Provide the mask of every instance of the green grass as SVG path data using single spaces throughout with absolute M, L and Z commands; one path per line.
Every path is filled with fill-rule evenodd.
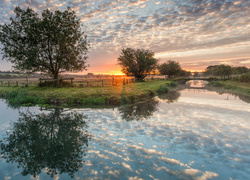
M 213 81 L 208 84 L 208 86 L 213 87 L 217 87 L 218 89 L 218 87 L 228 91 L 241 94 L 245 95 L 250 96 L 250 83 L 239 82 L 239 81 L 228 80 L 226 81 Z
M 66 107 L 70 106 L 99 105 L 117 105 L 122 104 L 133 103 L 137 101 L 145 100 L 148 98 L 168 91 L 168 87 L 171 81 L 161 80 L 162 81 L 157 81 L 139 82 L 122 86 L 89 87 L 80 88 L 78 87 L 67 87 L 63 88 L 47 87 L 39 87 L 35 86 L 31 87 L 0 87 L 0 97 L 7 99 L 10 104 L 14 106 L 23 105 L 34 105 L 45 106 L 56 105 Z

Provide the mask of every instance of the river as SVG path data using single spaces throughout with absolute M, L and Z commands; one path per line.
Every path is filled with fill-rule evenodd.
M 42 180 L 49 179 L 128 179 L 132 180 L 145 179 L 195 179 L 199 180 L 214 179 L 238 179 L 243 180 L 250 179 L 250 106 L 249 99 L 239 96 L 211 91 L 204 89 L 200 82 L 193 81 L 190 88 L 172 92 L 132 106 L 123 106 L 115 108 L 108 108 L 48 109 L 36 107 L 25 107 L 13 108 L 4 100 L 0 100 L 0 136 L 1 142 L 0 179 L 38 179 Z

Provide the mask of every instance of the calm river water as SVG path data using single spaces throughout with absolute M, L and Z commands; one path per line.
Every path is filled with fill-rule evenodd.
M 86 179 L 128 179 L 132 180 L 145 179 L 195 179 L 199 180 L 214 179 L 250 179 L 250 100 L 228 94 L 220 94 L 200 88 L 199 84 L 193 82 L 192 84 L 195 88 L 173 91 L 167 94 L 133 106 L 126 106 L 114 108 L 100 109 L 85 108 L 81 109 L 41 109 L 37 107 L 21 107 L 17 109 L 10 107 L 4 100 L 0 100 L 0 138 L 1 148 L 0 171 L 0 179 L 41 179 Z

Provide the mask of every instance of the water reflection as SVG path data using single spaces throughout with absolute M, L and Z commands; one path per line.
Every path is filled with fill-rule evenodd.
M 209 83 L 207 81 L 201 80 L 191 80 L 187 82 L 186 83 L 186 87 L 187 85 L 189 90 L 189 88 L 194 89 L 202 89 L 210 91 L 214 91 L 218 93 L 220 95 L 226 94 L 227 96 L 227 101 L 229 95 L 233 95 L 235 98 L 239 98 L 241 100 L 245 102 L 250 103 L 250 97 L 248 96 L 236 93 L 230 91 L 220 87 L 215 87 L 205 86 Z
M 73 177 L 75 172 L 76 172 L 83 166 L 83 157 L 85 155 L 88 145 L 89 136 L 87 130 L 86 117 L 79 113 L 66 113 L 61 109 L 54 109 L 49 113 L 33 114 L 29 112 L 25 113 L 19 113 L 19 119 L 13 123 L 13 127 L 12 129 L 3 140 L 1 144 L 2 158 L 5 158 L 7 162 L 17 163 L 17 167 L 22 168 L 22 175 L 32 174 L 34 177 L 41 173 L 43 169 L 52 177 L 58 173 L 66 173 Z
M 148 118 L 152 116 L 154 112 L 158 110 L 157 108 L 159 104 L 159 102 L 157 98 L 153 98 L 151 99 L 134 105 L 126 106 L 119 107 L 118 109 L 122 118 L 123 119 L 127 121 L 136 120 L 143 120 Z M 176 102 L 181 95 L 181 94 L 179 91 L 173 90 L 167 93 L 159 95 L 158 98 L 168 103 L 172 103 Z
M 162 94 L 158 96 L 160 99 L 165 100 L 165 102 L 170 103 L 172 103 L 177 102 L 181 95 L 182 94 L 178 91 L 174 90 L 170 91 L 168 93 Z
M 150 100 L 140 103 L 136 104 L 137 105 L 125 106 L 121 107 L 118 109 L 122 118 L 123 119 L 127 121 L 136 120 L 141 120 L 146 119 L 153 115 L 153 114 L 157 109 L 157 107 L 159 103 L 158 101 L 154 99 L 150 99 Z
M 203 88 L 207 85 L 205 84 L 208 84 L 208 81 L 200 80 L 191 80 L 187 82 L 186 81 L 186 85 L 192 88 Z
M 207 87 L 205 88 L 209 91 L 214 91 L 220 95 L 221 95 L 225 94 L 234 96 L 234 98 L 238 98 L 243 101 L 247 103 L 250 103 L 250 97 L 245 95 L 231 92 L 222 88 L 216 87 Z

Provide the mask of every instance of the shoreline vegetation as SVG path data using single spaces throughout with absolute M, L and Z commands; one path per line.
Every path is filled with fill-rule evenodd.
M 107 106 L 127 104 L 132 104 L 141 101 L 146 100 L 157 95 L 168 92 L 170 88 L 178 86 L 177 82 L 169 80 L 159 80 L 157 81 L 135 82 L 135 83 L 117 86 L 93 87 L 86 87 L 82 88 L 76 87 L 63 87 L 59 88 L 51 87 L 40 87 L 36 86 L 24 87 L 0 87 L 0 97 L 6 99 L 8 103 L 12 106 L 32 106 L 37 105 L 43 107 L 59 106 L 62 107 L 86 106 L 90 107 L 95 106 Z
M 212 81 L 207 84 L 207 88 L 220 92 L 235 93 L 248 96 L 249 98 L 250 96 L 250 83 L 245 82 L 241 82 L 233 80 L 220 80 L 218 81 Z
M 116 86 L 94 87 L 86 87 L 82 88 L 76 87 L 63 87 L 59 88 L 53 87 L 41 87 L 37 86 L 23 87 L 0 87 L 0 98 L 6 99 L 10 106 L 16 107 L 23 106 L 33 106 L 37 105 L 41 107 L 51 107 L 55 106 L 64 107 L 94 107 L 113 106 L 129 104 L 133 104 L 162 94 L 167 93 L 172 90 L 177 89 L 178 85 L 177 81 L 171 80 L 153 80 L 155 81 L 137 82 L 130 84 Z M 236 93 L 248 96 L 250 97 L 250 84 L 231 80 L 218 80 L 216 81 L 212 81 L 206 86 L 209 90 L 213 90 L 219 93 Z

